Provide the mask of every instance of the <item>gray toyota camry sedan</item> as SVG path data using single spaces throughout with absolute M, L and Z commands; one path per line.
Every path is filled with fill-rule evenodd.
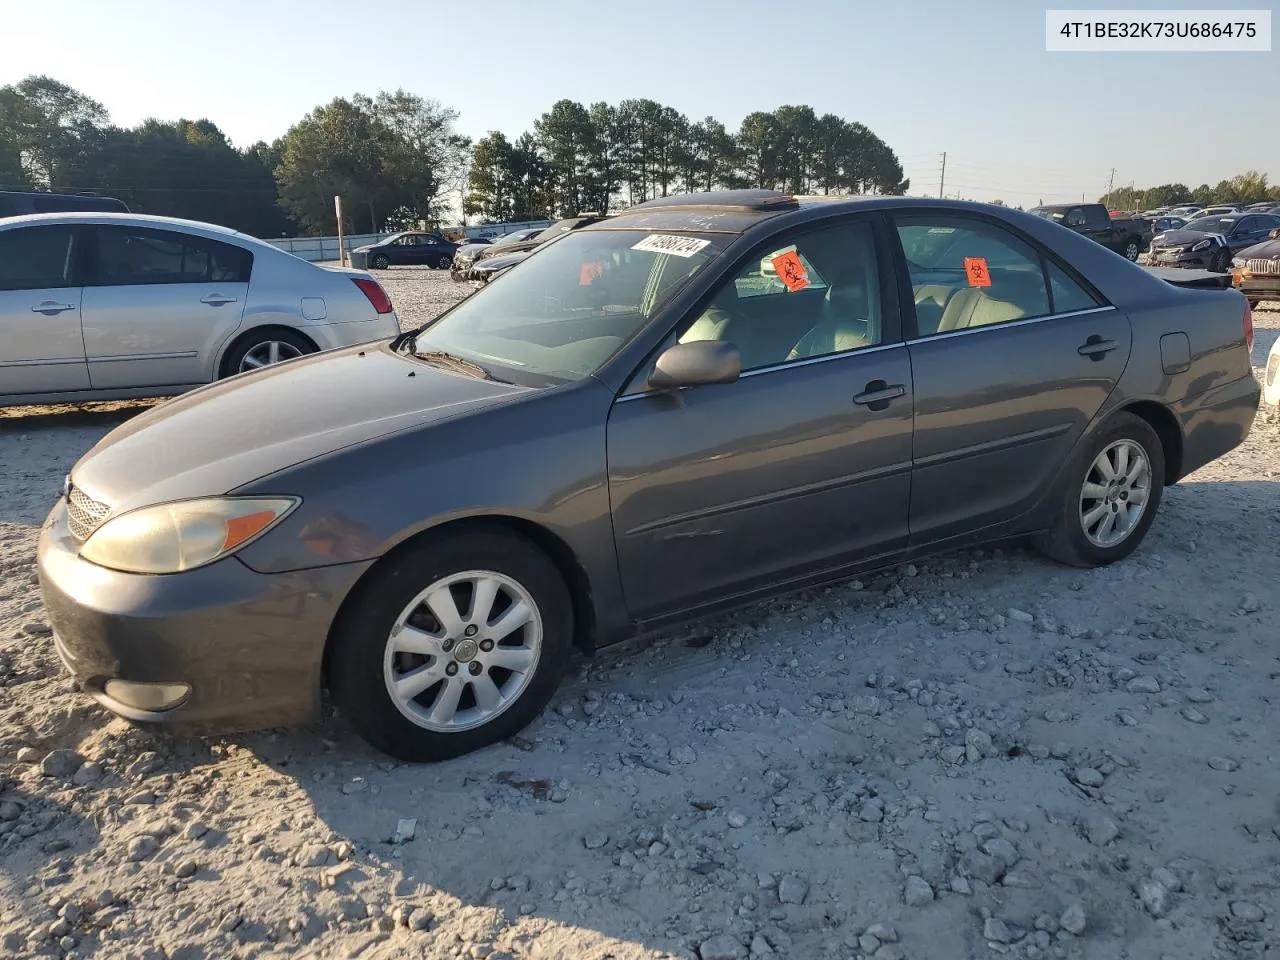
M 653 200 L 557 240 L 429 324 L 389 340 L 314 354 L 203 387 L 128 421 L 76 463 L 39 539 L 39 573 L 58 651 L 85 691 L 124 717 L 228 731 L 301 722 L 315 715 L 324 687 L 356 730 L 384 752 L 413 761 L 442 760 L 492 743 L 526 726 L 550 699 L 570 654 L 786 590 L 830 581 L 932 552 L 1026 535 L 1058 561 L 1088 567 L 1116 562 L 1136 549 L 1154 520 L 1163 489 L 1245 439 L 1260 398 L 1250 366 L 1251 312 L 1239 291 L 1181 288 L 1061 225 L 1002 207 L 904 198 L 823 201 L 764 191 L 732 191 Z

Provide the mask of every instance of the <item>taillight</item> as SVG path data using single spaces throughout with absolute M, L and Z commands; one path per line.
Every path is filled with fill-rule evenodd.
M 353 282 L 365 295 L 378 314 L 389 313 L 393 311 L 392 302 L 387 294 L 376 280 L 364 278 L 353 278 Z
M 1254 328 L 1251 303 L 1246 301 L 1244 317 L 1244 336 L 1246 347 L 1251 352 L 1254 342 Z

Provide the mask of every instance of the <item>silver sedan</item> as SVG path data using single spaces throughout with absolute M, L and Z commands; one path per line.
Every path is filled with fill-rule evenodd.
M 252 237 L 222 227 L 178 219 L 126 214 L 47 214 L 0 219 L 0 406 L 177 394 L 218 379 L 310 353 L 387 337 L 398 333 L 398 322 L 387 294 L 371 275 L 363 271 L 317 266 Z

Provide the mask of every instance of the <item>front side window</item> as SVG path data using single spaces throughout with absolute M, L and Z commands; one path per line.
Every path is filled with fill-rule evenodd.
M 101 226 L 96 228 L 97 246 L 91 273 L 93 282 L 99 285 L 133 285 L 248 282 L 253 260 L 252 253 L 233 245 L 171 231 Z
M 71 279 L 74 230 L 71 226 L 40 226 L 0 231 L 0 290 L 10 291 L 68 287 L 74 285 Z
M 1098 306 L 1096 299 L 1055 263 L 1046 264 L 1036 249 L 1007 230 L 986 221 L 941 213 L 933 216 L 899 216 L 896 220 L 913 291 L 919 337 L 971 328 L 1029 319 Z
M 871 226 L 863 222 L 811 230 L 796 237 L 793 242 L 754 255 L 730 281 L 721 285 L 699 316 L 680 334 L 679 341 L 719 340 L 734 344 L 740 352 L 744 371 L 872 347 L 884 342 L 877 260 Z
M 562 235 L 496 278 L 416 336 L 416 353 L 442 351 L 483 367 L 495 377 L 534 386 L 552 385 L 589 377 L 647 324 L 672 295 L 719 253 L 729 238 L 712 234 L 659 234 L 641 230 L 584 230 Z

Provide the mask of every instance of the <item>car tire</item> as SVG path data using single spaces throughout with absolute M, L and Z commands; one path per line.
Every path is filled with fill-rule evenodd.
M 1127 557 L 1139 546 L 1155 517 L 1163 494 L 1165 459 L 1160 438 L 1145 420 L 1127 412 L 1113 416 L 1078 450 L 1059 489 L 1053 526 L 1036 540 L 1036 546 L 1043 554 L 1066 565 L 1089 568 L 1109 564 Z M 1131 482 L 1113 483 L 1106 475 L 1103 460 L 1114 471 L 1122 451 Z M 1144 497 L 1138 516 L 1130 517 L 1139 490 Z M 1146 462 L 1138 477 L 1133 472 L 1138 455 Z M 1116 529 L 1127 518 L 1127 524 L 1123 532 Z M 1112 516 L 1109 528 L 1105 517 Z
M 443 255 L 438 259 L 436 266 L 440 269 L 446 269 L 452 266 L 452 256 Z
M 316 352 L 318 347 L 305 336 L 283 328 L 264 328 L 248 333 L 235 343 L 222 363 L 222 376 L 226 377 L 267 367 L 283 361 Z M 264 361 L 253 365 L 252 358 Z
M 1232 255 L 1229 248 L 1224 248 L 1216 253 L 1213 259 L 1211 260 L 1209 269 L 1213 271 L 1226 273 L 1230 271 Z
M 466 754 L 510 737 L 529 724 L 549 702 L 558 685 L 572 647 L 573 611 L 568 589 L 556 566 L 538 547 L 522 537 L 502 530 L 472 529 L 429 540 L 379 565 L 339 617 L 332 634 L 328 675 L 331 694 L 339 711 L 365 740 L 383 752 L 406 762 L 437 762 Z M 519 603 L 529 611 L 528 619 L 499 637 L 500 630 Z M 487 618 L 471 608 L 477 595 L 490 599 Z
M 384 270 L 388 268 L 390 264 L 389 258 L 385 255 L 380 254 L 373 258 L 371 265 L 374 269 Z
M 1137 262 L 1140 251 L 1140 244 L 1135 240 L 1129 240 L 1125 246 L 1122 255 L 1131 262 Z

